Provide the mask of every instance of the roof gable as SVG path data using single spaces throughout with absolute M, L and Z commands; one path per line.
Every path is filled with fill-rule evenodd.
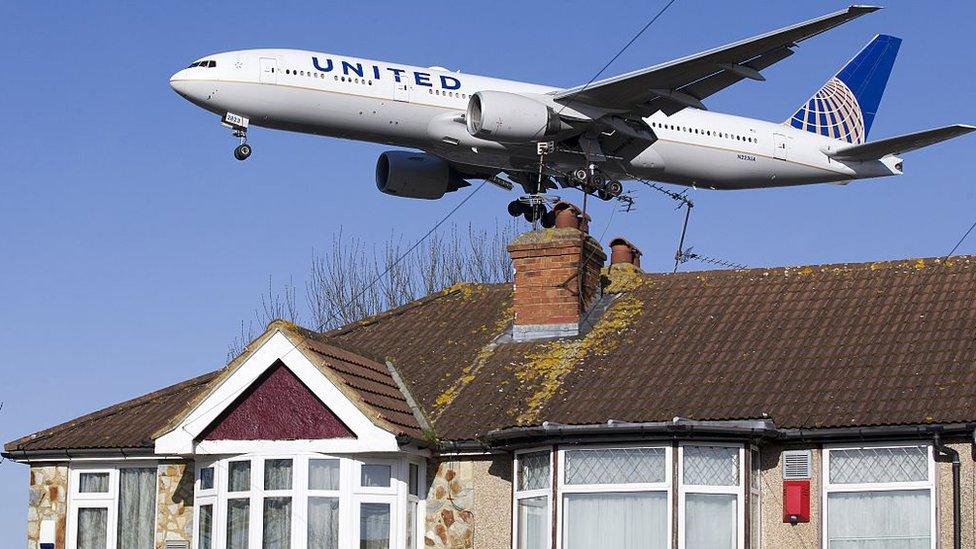
M 211 386 L 210 390 L 176 421 L 156 434 L 155 451 L 159 454 L 223 454 L 268 450 L 268 442 L 281 452 L 292 448 L 308 451 L 337 452 L 375 452 L 398 451 L 397 429 L 386 429 L 390 426 L 355 389 L 348 386 L 327 364 L 305 346 L 303 333 L 286 322 L 273 322 L 265 333 L 250 346 L 247 352 L 232 363 Z M 271 370 L 282 367 L 288 371 L 322 403 L 351 436 L 337 438 L 334 431 L 326 430 L 327 438 L 293 438 L 294 432 L 288 432 L 286 439 L 273 438 L 271 432 L 258 432 L 259 440 L 244 434 L 250 432 L 244 426 L 233 429 L 240 437 L 216 440 L 208 436 L 212 425 L 221 424 L 221 419 L 233 416 L 236 410 L 232 405 L 244 402 L 255 393 L 266 394 L 261 386 Z M 273 421 L 287 418 L 274 416 L 272 411 L 259 412 Z M 257 399 L 248 406 L 269 405 L 266 399 Z M 240 409 L 242 415 L 259 413 L 252 407 Z M 306 434 L 323 434 L 319 429 L 305 429 Z M 279 373 L 281 383 L 286 383 L 286 375 Z M 316 409 L 312 417 L 322 412 Z M 287 427 L 281 427 L 277 430 L 284 432 Z
M 248 389 L 209 426 L 200 435 L 200 440 L 290 440 L 313 439 L 350 438 L 355 436 L 338 416 L 316 397 L 308 387 L 279 360 L 255 381 Z

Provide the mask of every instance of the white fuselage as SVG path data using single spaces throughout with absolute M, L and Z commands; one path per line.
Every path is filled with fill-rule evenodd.
M 425 68 L 300 50 L 268 49 L 238 51 L 206 56 L 215 66 L 190 67 L 177 72 L 170 81 L 175 90 L 194 104 L 222 116 L 229 112 L 249 117 L 251 125 L 421 149 L 458 164 L 494 170 L 533 171 L 539 166 L 534 144 L 513 145 L 472 137 L 462 120 L 472 93 L 490 90 L 541 96 L 560 88 L 453 72 L 437 67 Z M 687 108 L 669 116 L 659 112 L 645 119 L 657 139 L 626 159 L 609 159 L 600 166 L 607 174 L 622 179 L 646 178 L 658 181 L 720 189 L 754 188 L 828 182 L 845 182 L 853 179 L 900 174 L 900 159 L 893 157 L 867 162 L 840 162 L 824 153 L 849 143 L 792 128 L 788 125 Z M 579 155 L 557 154 L 547 160 L 569 171 L 585 163 Z

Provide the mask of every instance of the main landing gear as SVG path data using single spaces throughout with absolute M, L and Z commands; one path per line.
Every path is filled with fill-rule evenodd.
M 623 186 L 621 182 L 607 177 L 591 165 L 589 169 L 581 168 L 574 171 L 569 186 L 579 187 L 589 194 L 594 194 L 602 200 L 607 201 L 617 198 L 623 193 Z

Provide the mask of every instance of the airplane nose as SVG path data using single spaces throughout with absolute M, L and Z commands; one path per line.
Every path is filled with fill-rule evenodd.
M 188 83 L 184 76 L 184 71 L 181 70 L 171 76 L 170 81 L 170 85 L 173 90 L 182 96 L 187 97 L 188 93 Z

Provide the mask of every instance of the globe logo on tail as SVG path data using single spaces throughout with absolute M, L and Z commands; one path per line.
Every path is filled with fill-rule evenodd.
M 802 107 L 791 117 L 790 124 L 796 128 L 846 141 L 855 144 L 863 144 L 865 137 L 865 124 L 862 110 L 855 95 L 849 87 L 837 77 L 833 77 Z

